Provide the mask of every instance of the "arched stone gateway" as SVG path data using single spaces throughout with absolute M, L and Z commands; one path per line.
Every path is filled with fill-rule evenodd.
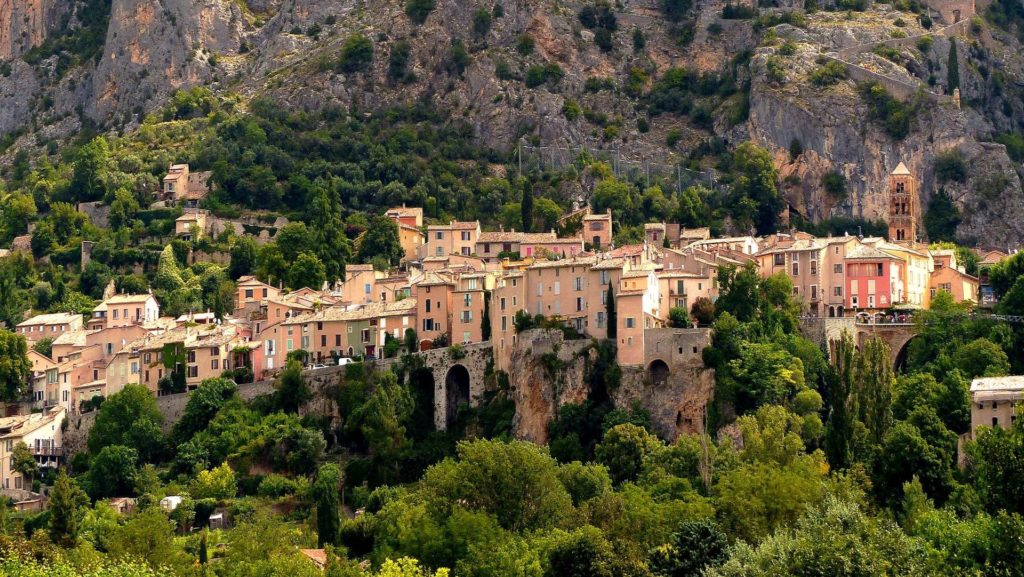
M 416 354 L 423 360 L 424 369 L 432 372 L 434 384 L 433 399 L 434 408 L 433 412 L 435 429 L 446 430 L 454 421 L 460 405 L 478 406 L 484 391 L 484 375 L 488 364 L 493 358 L 491 344 L 487 342 L 425 350 Z
M 471 400 L 470 393 L 470 377 L 468 369 L 460 364 L 455 364 L 449 369 L 445 379 L 446 405 L 445 425 L 447 429 L 453 426 L 458 415 L 459 409 L 463 406 L 468 406 Z
M 658 386 L 663 385 L 667 382 L 670 372 L 668 364 L 663 359 L 655 359 L 649 364 L 648 371 L 648 377 L 653 385 Z

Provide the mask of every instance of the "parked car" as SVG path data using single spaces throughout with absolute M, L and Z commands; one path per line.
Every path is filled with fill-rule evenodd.
M 356 362 L 351 358 L 346 357 L 342 357 L 337 359 L 337 365 L 340 366 L 344 366 L 351 363 Z

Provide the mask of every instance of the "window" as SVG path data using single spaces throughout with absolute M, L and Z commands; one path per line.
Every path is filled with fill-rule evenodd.
M 214 357 L 211 361 L 211 369 L 214 370 L 218 370 L 219 368 L 219 359 Z
M 139 365 L 137 361 L 133 361 L 131 364 L 131 374 L 138 374 L 139 372 Z
M 114 309 L 113 312 L 113 319 L 118 319 L 118 312 L 120 312 L 116 309 Z M 53 330 L 57 330 L 55 328 L 55 326 Z
M 843 289 L 841 286 L 838 286 L 834 287 L 834 296 L 838 297 L 842 297 L 843 295 Z
M 268 294 L 268 290 L 267 288 L 263 288 L 262 291 L 262 296 L 263 298 L 267 298 Z
M 437 246 L 435 252 L 435 256 L 443 256 L 444 253 L 443 248 L 444 247 Z
M 370 341 L 370 329 L 366 328 L 361 330 L 361 342 L 365 343 L 369 343 Z
M 464 256 L 470 256 L 472 250 L 468 247 L 462 247 L 461 250 L 461 254 Z
M 773 256 L 773 264 L 776 266 L 785 266 L 785 253 L 775 253 Z
M 634 328 L 635 324 L 635 319 L 632 317 L 627 317 L 625 320 L 625 328 L 630 329 Z
M 507 331 L 507 317 L 502 315 L 501 320 L 501 330 L 503 331 Z
M 536 295 L 539 296 L 543 296 L 543 283 L 539 282 L 537 284 L 537 288 Z
M 599 311 L 596 316 L 596 322 L 598 328 L 605 328 L 605 312 Z
M 582 297 L 577 297 L 576 300 L 576 311 L 578 312 L 583 311 L 584 308 L 583 301 Z
M 484 243 L 483 246 L 483 251 L 485 254 L 489 254 L 491 252 L 490 243 Z
M 443 240 L 444 236 L 443 232 L 441 231 L 437 231 L 435 236 L 436 240 Z
M 341 346 L 341 336 L 340 334 L 336 334 L 335 337 L 335 346 Z
M 603 285 L 608 285 L 610 281 L 609 275 L 609 271 L 603 270 L 601 271 L 600 272 L 600 284 Z
M 500 310 L 504 311 L 505 309 L 506 311 L 506 299 L 505 297 L 501 297 L 499 303 L 500 301 Z
M 561 282 L 557 281 L 553 283 L 553 291 L 555 295 L 560 295 L 560 283 Z
M 462 311 L 461 316 L 461 321 L 464 323 L 468 323 L 472 321 L 472 311 Z
M 321 347 L 326 347 L 327 345 L 327 336 L 325 335 L 321 335 Z
M 468 307 L 472 306 L 472 294 L 468 294 L 463 295 L 463 306 Z
M 469 332 L 463 332 L 463 337 L 462 341 L 463 343 L 467 343 L 471 342 L 471 333 Z
M 583 289 L 583 281 L 582 277 L 576 277 L 574 281 L 574 289 L 577 291 L 582 291 Z
M 815 277 L 818 273 L 817 272 L 817 261 L 815 260 L 811 260 L 810 263 L 810 274 Z
M 884 265 L 880 263 L 879 262 L 876 266 L 876 275 L 874 276 L 882 276 L 884 275 L 883 268 Z
M 835 264 L 833 268 L 835 274 L 841 274 L 843 271 L 843 264 L 839 263 L 841 264 Z
M 188 367 L 187 372 L 188 378 L 197 378 L 198 376 L 198 366 L 193 365 Z
M 817 286 L 815 285 L 811 285 L 810 289 L 811 299 L 813 301 L 818 299 L 818 295 Z
M 191 363 L 195 363 L 196 361 L 196 351 L 194 350 L 189 350 L 187 354 L 187 362 Z
M 254 297 L 254 294 L 253 289 L 246 289 L 245 292 L 245 297 L 246 299 L 250 299 Z
M 792 276 L 799 276 L 799 262 L 795 259 L 792 263 Z
M 429 313 L 430 311 L 431 313 L 431 302 L 429 299 L 425 301 L 425 312 Z

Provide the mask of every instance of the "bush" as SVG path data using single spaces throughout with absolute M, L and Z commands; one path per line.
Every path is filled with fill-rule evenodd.
M 343 72 L 350 73 L 362 71 L 368 68 L 372 62 L 374 49 L 371 40 L 364 35 L 358 33 L 349 37 L 345 42 L 343 46 L 339 62 L 339 70 Z
M 847 77 L 845 66 L 837 61 L 831 60 L 826 63 L 815 70 L 810 74 L 810 79 L 813 84 L 820 87 L 827 87 L 835 84 Z
M 1016 162 L 1024 161 L 1024 136 L 1016 133 L 1004 133 L 997 136 L 995 142 L 1002 144 L 1006 147 L 1008 156 Z
M 794 160 L 800 156 L 803 152 L 802 144 L 797 138 L 793 138 L 790 143 L 789 148 L 790 159 Z
M 939 181 L 944 183 L 950 181 L 965 182 L 967 178 L 967 165 L 966 160 L 962 152 L 955 148 L 937 154 L 935 162 L 935 171 Z
M 564 76 L 564 71 L 556 64 L 550 63 L 546 65 L 534 65 L 528 68 L 525 78 L 526 85 L 530 88 L 535 88 L 545 83 L 552 84 L 557 84 Z
M 732 20 L 736 20 L 751 19 L 757 16 L 757 10 L 747 5 L 728 3 L 723 9 L 721 15 L 723 19 Z
M 797 47 L 795 43 L 791 40 L 786 40 L 780 47 L 778 51 L 779 55 L 786 56 L 791 56 L 796 53 Z
M 429 15 L 434 9 L 436 5 L 434 0 L 406 0 L 405 14 L 416 24 L 423 24 Z
M 670 148 L 674 148 L 678 143 L 681 139 L 682 135 L 678 129 L 672 129 L 667 133 L 666 140 L 666 145 Z
M 933 38 L 929 35 L 926 35 L 919 38 L 916 44 L 917 49 L 921 52 L 925 53 L 929 52 L 934 42 Z
M 573 121 L 579 118 L 582 113 L 582 109 L 576 100 L 572 99 L 567 99 L 563 105 L 562 110 L 563 115 L 569 120 Z
M 842 174 L 833 171 L 824 175 L 822 179 L 822 184 L 828 194 L 836 199 L 841 199 L 846 197 L 845 179 Z
M 529 34 L 522 34 L 517 40 L 516 47 L 518 52 L 522 55 L 528 55 L 533 52 L 535 45 L 534 39 Z
M 473 30 L 475 35 L 481 38 L 486 36 L 490 30 L 492 22 L 492 16 L 491 12 L 483 8 L 479 8 L 473 15 Z
M 860 85 L 861 96 L 868 105 L 870 117 L 883 125 L 886 134 L 899 140 L 907 136 L 910 130 L 911 119 L 914 113 L 913 109 L 891 96 L 881 84 L 874 82 Z
M 595 44 L 604 52 L 609 52 L 614 48 L 612 31 L 604 28 L 600 28 L 595 32 L 594 39 Z

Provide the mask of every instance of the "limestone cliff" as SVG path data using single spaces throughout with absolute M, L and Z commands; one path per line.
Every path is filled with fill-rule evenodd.
M 613 3 L 617 29 L 603 49 L 577 15 L 594 0 L 440 0 L 422 25 L 406 17 L 401 0 L 0 0 L 0 136 L 25 133 L 0 161 L 9 163 L 14 150 L 69 138 L 88 120 L 108 129 L 133 129 L 148 113 L 159 110 L 176 90 L 198 86 L 248 99 L 267 95 L 298 109 L 338 104 L 366 109 L 420 100 L 471 123 L 481 143 L 506 151 L 522 139 L 539 145 L 602 150 L 626 160 L 673 165 L 716 136 L 730 146 L 749 137 L 773 151 L 793 211 L 813 220 L 842 215 L 876 218 L 883 212 L 885 175 L 901 160 L 922 177 L 922 207 L 940 185 L 950 192 L 965 216 L 958 235 L 965 241 L 1002 246 L 1024 240 L 1024 204 L 1018 167 L 993 140 L 1024 123 L 1024 61 L 1017 38 L 986 25 L 957 27 L 963 107 L 957 109 L 948 98 L 924 97 L 904 138 L 892 138 L 869 114 L 852 77 L 824 89 L 808 81 L 823 57 L 848 57 L 862 75 L 879 74 L 893 79 L 893 87 L 911 86 L 943 97 L 950 38 L 938 30 L 946 23 L 937 17 L 932 30 L 924 30 L 914 16 L 880 4 L 863 13 L 817 12 L 794 24 L 773 25 L 799 3 L 782 2 L 762 11 L 763 20 L 722 18 L 725 0 L 700 0 L 681 23 L 670 22 L 660 10 L 660 0 L 635 0 Z M 749 96 L 749 118 L 731 118 L 732 102 L 709 102 L 714 118 L 702 126 L 685 117 L 667 113 L 648 117 L 642 96 L 665 71 L 680 67 L 732 76 L 742 96 Z M 345 40 L 356 31 L 373 40 L 372 69 L 357 73 L 341 73 L 337 64 Z M 963 152 L 970 168 L 965 182 L 938 182 L 933 170 L 936 155 L 955 147 Z M 77 34 L 101 21 L 107 29 L 82 35 L 99 41 L 98 51 L 78 57 L 46 40 Z M 826 193 L 820 179 L 833 170 L 846 176 L 847 194 L 836 198 Z M 398 78 L 390 74 L 393 49 L 408 45 L 407 65 Z M 542 67 L 560 71 L 536 86 L 526 86 L 526 76 Z M 585 116 L 571 120 L 561 111 L 569 99 L 578 102 Z M 877 45 L 892 49 L 847 53 L 851 47 Z M 453 60 L 456 44 L 467 50 L 464 63 Z M 475 23 L 478 12 L 491 14 L 487 27 Z M 789 147 L 796 140 L 804 153 L 790 159 Z M 679 144 L 666 145 L 669 132 L 679 133 Z M 95 11 L 109 6 L 109 18 L 97 19 Z M 927 49 L 917 41 L 925 33 L 932 35 Z M 586 85 L 597 78 L 608 81 L 604 88 Z M 519 45 L 524 35 L 532 39 L 532 47 Z

